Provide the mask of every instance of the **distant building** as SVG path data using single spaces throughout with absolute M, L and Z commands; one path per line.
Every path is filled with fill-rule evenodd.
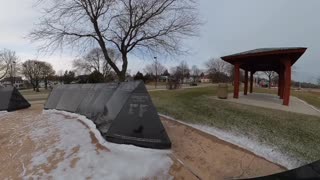
M 159 82 L 168 82 L 169 78 L 169 76 L 160 76 L 159 78 Z
M 1 80 L 0 81 L 0 85 L 4 87 L 10 86 L 12 85 L 11 81 L 12 83 L 12 79 L 14 81 L 13 86 L 19 89 L 26 87 L 24 86 L 24 82 L 22 78 L 22 77 L 7 77 Z
M 206 75 L 200 78 L 201 83 L 211 83 L 212 82 L 208 75 Z

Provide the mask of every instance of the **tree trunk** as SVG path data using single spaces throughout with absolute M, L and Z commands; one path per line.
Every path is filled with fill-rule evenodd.
M 8 64 L 5 72 L 0 78 L 1 79 L 2 79 L 7 75 L 9 68 Z M 319 82 L 320 82 L 320 81 L 319 80 Z
M 31 79 L 30 82 L 33 88 L 33 91 L 36 91 L 36 87 L 34 81 L 33 83 L 33 79 Z
M 13 76 L 10 77 L 11 81 L 11 85 L 14 86 L 14 80 Z
M 123 70 L 120 74 L 117 74 L 120 82 L 124 82 L 126 79 L 126 74 Z
M 36 80 L 36 92 L 40 92 L 39 87 L 39 80 Z
M 45 86 L 46 91 L 48 88 L 48 82 L 47 78 L 44 78 Z
M 271 89 L 271 83 L 272 85 L 271 80 L 271 76 L 269 76 L 269 87 L 267 88 Z
M 122 53 L 122 59 L 123 63 L 122 65 L 122 69 L 120 73 L 117 73 L 118 77 L 120 82 L 124 82 L 126 79 L 126 75 L 128 62 L 127 55 L 126 53 Z

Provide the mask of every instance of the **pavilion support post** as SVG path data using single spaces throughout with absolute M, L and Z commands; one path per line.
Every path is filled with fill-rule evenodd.
M 284 76 L 284 70 L 281 70 L 279 75 L 279 79 L 280 87 L 279 86 L 280 96 L 279 94 L 281 100 L 282 98 L 283 100 L 284 92 L 284 81 L 285 83 Z
M 238 99 L 239 98 L 239 94 L 240 80 L 240 65 L 239 63 L 235 63 L 234 66 L 234 98 Z
M 254 80 L 253 76 L 255 72 L 253 71 L 251 71 L 250 74 L 250 93 L 253 93 L 253 78 Z
M 244 89 L 244 95 L 247 95 L 248 93 L 248 70 L 245 70 L 245 76 Z
M 280 98 L 280 73 L 278 73 L 278 93 L 277 93 Z
M 283 99 L 283 105 L 289 106 L 290 96 L 291 79 L 291 63 L 290 59 L 286 59 L 284 62 L 285 67 L 284 78 L 284 84 L 283 82 L 284 86 Z
M 278 71 L 278 95 L 280 98 L 281 94 L 281 84 L 282 72 L 281 71 L 282 70 Z

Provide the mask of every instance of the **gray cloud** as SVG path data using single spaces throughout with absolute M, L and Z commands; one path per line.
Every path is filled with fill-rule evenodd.
M 308 47 L 308 50 L 295 65 L 295 69 L 294 78 L 298 80 L 311 81 L 315 81 L 315 77 L 320 76 L 320 70 L 319 72 L 320 62 L 318 59 L 320 50 L 320 38 L 318 35 L 320 31 L 320 24 L 318 20 L 320 13 L 318 9 L 320 6 L 320 1 L 314 0 L 303 1 L 293 0 L 268 0 L 263 1 L 245 0 L 238 1 L 232 0 L 200 0 L 200 7 L 201 15 L 206 23 L 202 28 L 200 37 L 190 42 L 196 48 L 192 51 L 197 52 L 193 57 L 188 58 L 189 62 L 193 62 L 197 59 L 204 61 L 210 57 L 217 57 L 257 48 L 270 47 L 282 47 L 301 46 Z

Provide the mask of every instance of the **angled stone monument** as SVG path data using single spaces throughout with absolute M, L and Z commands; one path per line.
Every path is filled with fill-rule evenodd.
M 23 97 L 15 87 L 0 87 L 0 111 L 7 111 L 9 112 L 21 109 L 28 108 L 31 106 L 27 100 Z
M 102 135 L 107 141 L 123 144 L 130 144 L 143 147 L 161 149 L 166 149 L 171 147 L 171 142 L 161 122 L 156 109 L 154 106 L 145 86 L 142 81 L 136 81 L 132 82 L 97 84 L 92 84 L 78 85 L 80 84 L 62 85 L 54 88 L 50 95 L 44 109 L 56 109 L 80 114 L 85 116 L 93 121 Z

